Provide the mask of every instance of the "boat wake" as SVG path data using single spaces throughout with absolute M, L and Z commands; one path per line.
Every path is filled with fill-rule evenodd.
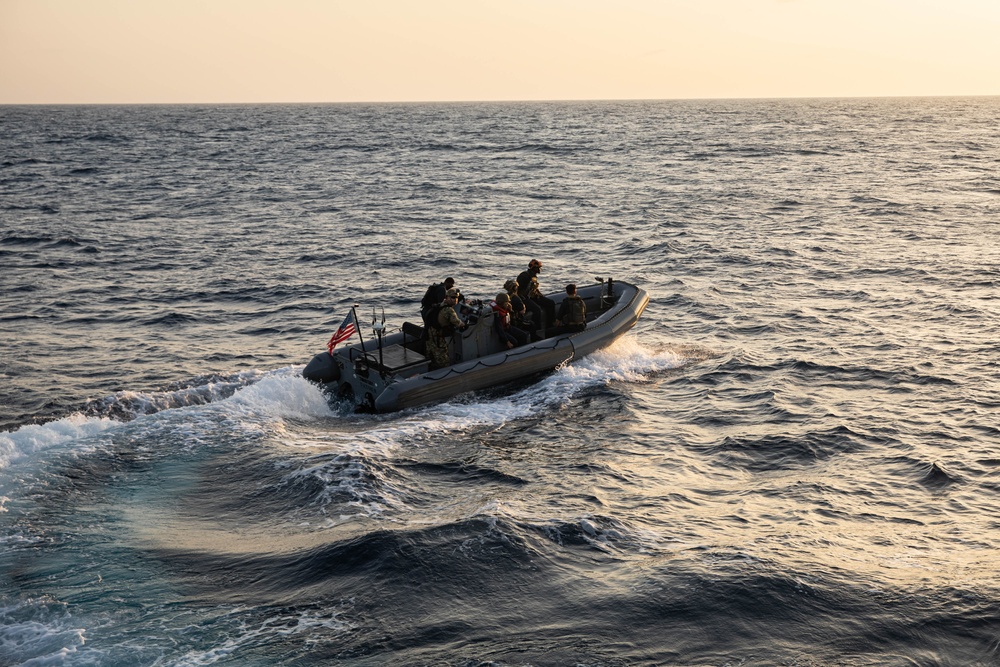
M 403 443 L 416 447 L 437 443 L 442 432 L 459 433 L 486 427 L 497 428 L 509 422 L 546 413 L 586 390 L 615 383 L 643 383 L 652 381 L 658 374 L 687 365 L 700 356 L 688 350 L 652 350 L 628 335 L 607 348 L 557 369 L 537 382 L 506 395 L 471 393 L 448 402 L 387 415 L 353 415 L 348 407 L 332 402 L 317 386 L 301 378 L 299 366 L 266 371 L 249 371 L 225 378 L 213 377 L 206 383 L 155 393 L 121 392 L 92 403 L 89 410 L 40 425 L 26 425 L 12 432 L 0 433 L 0 491 L 3 487 L 3 472 L 32 461 L 37 463 L 64 452 L 80 456 L 108 445 L 120 429 L 180 433 L 189 447 L 212 441 L 222 427 L 234 434 L 253 432 L 282 433 L 275 439 L 286 447 L 384 456 Z M 283 433 L 288 421 L 315 425 L 303 433 Z
M 207 382 L 161 392 L 121 392 L 91 402 L 84 410 L 47 423 L 26 425 L 10 432 L 0 433 L 0 471 L 23 458 L 32 458 L 47 450 L 56 449 L 68 443 L 76 443 L 80 449 L 94 444 L 99 435 L 131 422 L 160 414 L 197 414 L 199 406 L 213 406 L 212 410 L 224 409 L 232 412 L 232 416 L 258 420 L 272 418 L 315 418 L 332 415 L 330 408 L 316 388 L 299 376 L 300 368 L 288 367 L 267 372 L 249 371 L 224 378 L 214 376 Z
M 422 457 L 413 454 L 466 434 L 501 428 L 509 422 L 543 416 L 591 390 L 622 384 L 652 384 L 661 375 L 702 358 L 691 350 L 649 349 L 629 334 L 606 348 L 542 376 L 533 384 L 510 386 L 505 394 L 474 392 L 443 403 L 390 414 L 361 416 L 329 399 L 318 387 L 302 378 L 300 366 L 217 377 L 160 392 L 122 392 L 91 403 L 86 412 L 0 434 L 0 511 L 17 519 L 34 504 L 31 488 L 54 488 L 64 482 L 58 471 L 70 471 L 75 489 L 140 460 L 136 475 L 148 466 L 161 471 L 194 470 L 198 462 L 226 451 L 232 466 L 242 466 L 240 474 L 212 465 L 202 471 L 218 498 L 240 499 L 239 505 L 255 509 L 239 515 L 241 525 L 292 526 L 303 535 L 335 525 L 367 520 L 403 522 L 423 500 L 409 481 L 412 471 L 398 462 Z M 0 618 L 18 634 L 19 656 L 47 655 L 60 661 L 91 654 L 85 644 L 86 621 L 31 599 L 0 609 Z M 335 613 L 315 614 L 307 610 L 266 618 L 247 618 L 237 611 L 209 649 L 192 649 L 180 662 L 212 662 L 272 634 L 280 621 L 281 632 L 342 634 L 350 626 Z M 589 515 L 554 527 L 544 520 L 535 528 L 550 540 L 594 543 L 604 549 L 613 549 L 623 528 Z M 504 508 L 472 505 L 442 513 L 441 522 L 450 527 L 458 510 L 460 527 L 503 520 Z M 44 539 L 17 520 L 0 533 L 0 545 L 29 545 Z M 483 474 L 501 484 L 518 482 L 486 467 L 477 473 L 464 465 L 462 474 Z M 161 506 L 155 492 L 138 513 L 145 520 Z M 142 535 L 141 525 L 129 523 L 129 534 Z M 160 521 L 158 531 L 167 535 L 170 522 Z
M 118 421 L 128 421 L 142 415 L 154 414 L 160 411 L 182 407 L 207 404 L 227 398 L 243 388 L 253 384 L 268 376 L 266 372 L 251 370 L 228 375 L 214 375 L 200 376 L 182 384 L 176 384 L 163 391 L 155 392 L 143 392 L 123 391 L 91 401 L 82 411 L 86 416 L 109 417 Z M 282 373 L 283 369 L 271 373 Z
M 454 428 L 466 419 L 476 424 L 488 416 L 488 421 L 495 422 L 498 418 L 502 422 L 533 416 L 563 405 L 584 391 L 617 383 L 644 383 L 652 381 L 658 374 L 684 366 L 692 361 L 692 357 L 671 349 L 656 351 L 643 345 L 631 336 L 626 336 L 604 349 L 564 365 L 538 382 L 509 396 L 482 401 L 475 400 L 477 395 L 440 406 L 424 410 L 421 414 L 434 413 L 444 410 L 448 411 L 450 428 Z
M 489 428 L 498 428 L 507 423 L 540 415 L 559 407 L 585 391 L 617 383 L 645 383 L 654 381 L 658 375 L 705 358 L 705 351 L 692 348 L 652 350 L 629 335 L 618 340 L 609 347 L 558 368 L 527 387 L 509 389 L 511 393 L 477 392 L 461 395 L 450 401 L 384 415 L 350 415 L 351 404 L 340 405 L 336 427 L 285 442 L 323 456 L 332 450 L 340 454 L 387 457 L 402 444 L 412 448 L 437 445 L 443 433 L 456 434 Z

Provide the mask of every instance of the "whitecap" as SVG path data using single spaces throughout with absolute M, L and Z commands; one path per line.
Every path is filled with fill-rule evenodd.
M 77 413 L 58 420 L 38 425 L 27 425 L 11 432 L 0 433 L 0 471 L 24 460 L 35 458 L 45 451 L 61 448 L 74 443 L 79 443 L 83 446 L 92 446 L 88 439 L 109 429 L 119 423 L 106 417 L 90 417 Z

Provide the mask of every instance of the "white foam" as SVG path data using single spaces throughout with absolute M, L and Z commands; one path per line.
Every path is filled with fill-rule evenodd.
M 260 621 L 251 623 L 241 617 L 245 610 L 234 610 L 230 620 L 234 621 L 236 626 L 232 635 L 221 640 L 217 646 L 204 650 L 194 650 L 166 663 L 174 667 L 202 667 L 227 659 L 247 647 L 266 644 L 274 641 L 275 636 L 284 637 L 294 635 L 301 636 L 301 641 L 308 645 L 320 640 L 328 641 L 331 632 L 337 634 L 345 632 L 352 627 L 340 619 L 337 612 L 306 610 L 282 614 Z
M 413 448 L 436 445 L 442 433 L 456 433 L 484 427 L 499 427 L 506 423 L 543 413 L 588 388 L 615 382 L 647 382 L 650 374 L 678 367 L 688 362 L 688 357 L 674 350 L 654 351 L 626 336 L 612 346 L 559 369 L 533 385 L 508 396 L 484 399 L 474 395 L 449 402 L 392 415 L 373 418 L 366 429 L 345 431 L 331 430 L 320 437 L 285 441 L 286 445 L 325 453 L 301 461 L 305 465 L 285 475 L 286 481 L 315 477 L 327 491 L 319 497 L 320 506 L 325 505 L 330 497 L 350 493 L 362 511 L 370 515 L 380 515 L 386 507 L 399 507 L 406 504 L 406 489 L 396 489 L 386 481 L 373 490 L 354 466 L 345 466 L 342 460 L 329 458 L 329 453 L 387 458 L 401 447 Z
M 610 346 L 581 359 L 565 365 L 536 384 L 508 397 L 476 403 L 451 402 L 428 410 L 429 415 L 445 410 L 446 415 L 433 420 L 430 424 L 450 429 L 481 425 L 498 424 L 530 416 L 565 402 L 586 389 L 616 382 L 646 382 L 651 374 L 679 367 L 689 362 L 688 356 L 673 350 L 655 351 L 644 346 L 631 336 L 625 336 Z
M 152 392 L 121 391 L 92 402 L 88 407 L 88 411 L 125 420 L 170 409 L 211 403 L 229 397 L 242 387 L 255 383 L 266 373 L 256 370 L 248 370 L 224 377 L 213 376 L 200 384 L 168 391 Z
M 65 665 L 85 642 L 85 629 L 75 627 L 71 616 L 62 609 L 62 605 L 52 605 L 44 601 L 23 603 L 0 608 L 0 655 L 4 664 L 9 660 L 24 667 L 46 667 L 52 665 Z
M 287 418 L 316 419 L 334 415 L 321 391 L 299 375 L 296 369 L 290 367 L 264 373 L 256 371 L 243 373 L 230 382 L 206 384 L 173 392 L 146 394 L 122 392 L 108 398 L 106 402 L 132 405 L 133 410 L 122 410 L 126 419 L 138 413 L 142 418 L 157 413 L 180 413 L 189 417 L 208 406 L 210 411 L 222 410 L 230 412 L 237 419 L 244 418 L 256 421 Z M 76 413 L 58 420 L 39 425 L 25 425 L 14 431 L 0 433 L 0 471 L 23 459 L 37 458 L 47 450 L 92 445 L 92 437 L 124 423 L 107 416 L 89 416 Z
M 241 389 L 231 396 L 218 403 L 233 413 L 250 417 L 285 418 L 308 420 L 335 416 L 325 396 L 316 385 L 306 380 L 293 367 L 270 372 L 257 382 Z
M 0 432 L 0 471 L 26 458 L 34 458 L 44 451 L 59 448 L 69 443 L 83 441 L 107 430 L 119 423 L 105 417 L 88 417 L 78 413 L 55 421 L 39 425 L 26 425 L 12 432 Z

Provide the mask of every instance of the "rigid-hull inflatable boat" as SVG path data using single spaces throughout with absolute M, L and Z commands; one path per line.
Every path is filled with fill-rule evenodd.
M 587 322 L 585 330 L 550 337 L 509 349 L 495 328 L 495 313 L 488 302 L 460 303 L 456 310 L 467 325 L 466 330 L 455 330 L 448 343 L 451 366 L 431 370 L 426 351 L 423 327 L 406 321 L 399 332 L 386 334 L 384 324 L 374 323 L 372 338 L 316 355 L 303 371 L 304 378 L 318 383 L 334 397 L 342 401 L 353 401 L 360 411 L 391 412 L 445 400 L 463 393 L 489 388 L 550 370 L 608 345 L 632 328 L 648 304 L 648 294 L 642 289 L 630 283 L 609 279 L 596 284 L 578 288 L 577 293 L 586 303 Z M 548 294 L 558 307 L 567 294 Z

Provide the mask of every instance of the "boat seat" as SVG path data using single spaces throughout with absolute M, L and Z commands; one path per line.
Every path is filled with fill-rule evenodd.
M 426 342 L 425 344 L 426 332 L 424 327 L 408 322 L 404 322 L 402 326 L 403 340 L 402 345 L 408 349 L 415 351 L 421 354 L 426 354 Z
M 407 321 L 402 324 L 402 331 L 405 336 L 419 340 L 423 340 L 425 331 L 423 326 L 421 326 Z

